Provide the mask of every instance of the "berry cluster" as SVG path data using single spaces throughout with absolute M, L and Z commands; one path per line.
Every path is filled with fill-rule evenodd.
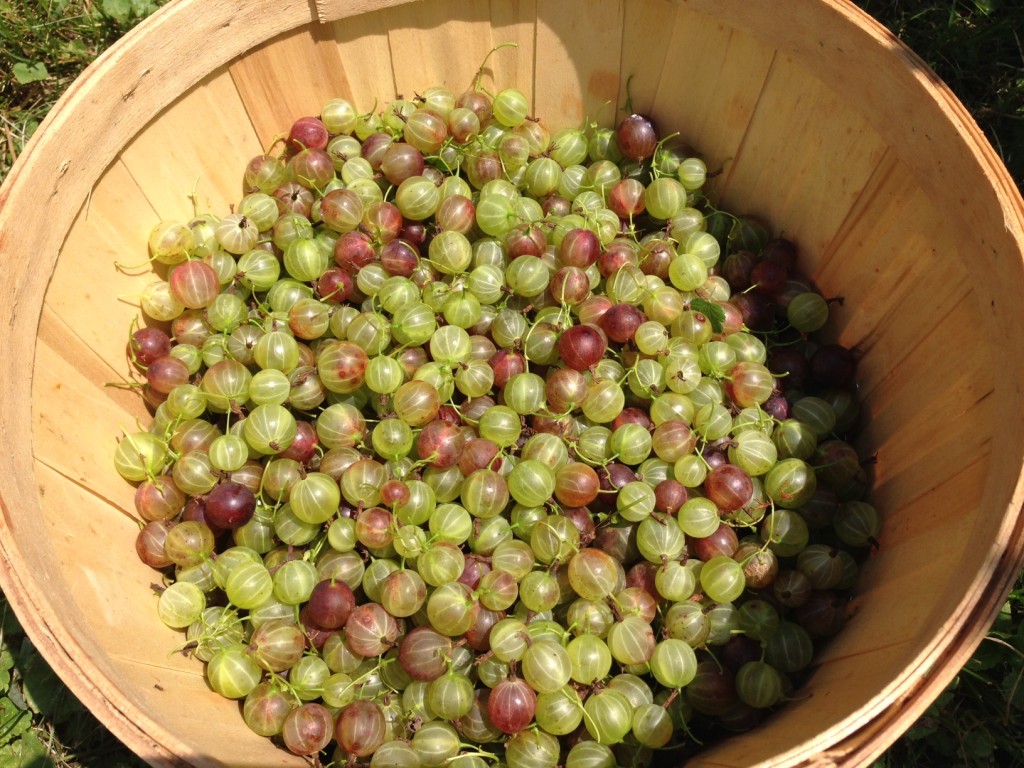
M 303 119 L 244 171 L 245 193 L 231 214 L 160 223 L 149 238 L 151 256 L 166 276 L 147 285 L 140 300 L 149 325 L 133 329 L 129 350 L 140 387 L 155 410 L 150 428 L 121 438 L 114 457 L 120 474 L 137 485 L 138 555 L 167 576 L 157 604 L 164 623 L 186 631 L 186 650 L 204 663 L 212 689 L 239 701 L 251 729 L 313 759 L 405 768 L 505 764 L 512 768 L 646 766 L 657 748 L 688 749 L 708 728 L 748 729 L 783 699 L 813 659 L 814 641 L 840 630 L 859 564 L 881 528 L 860 460 L 846 439 L 858 420 L 853 352 L 808 337 L 827 323 L 830 304 L 797 269 L 795 243 L 770 236 L 762 223 L 718 210 L 703 195 L 707 167 L 638 113 L 609 128 L 548 130 L 514 87 L 488 95 L 478 84 L 458 96 L 441 86 L 362 115 L 341 98 Z

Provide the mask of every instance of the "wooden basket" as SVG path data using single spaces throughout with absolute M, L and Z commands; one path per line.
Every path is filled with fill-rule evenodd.
M 181 638 L 158 622 L 150 585 L 155 575 L 135 558 L 132 489 L 115 474 L 111 458 L 116 436 L 147 416 L 137 397 L 105 385 L 126 373 L 125 346 L 134 297 L 146 279 L 128 277 L 113 266 L 143 259 L 148 231 L 159 219 L 190 217 L 192 190 L 201 208 L 222 214 L 240 196 L 243 165 L 296 117 L 315 113 L 330 96 L 347 95 L 360 108 L 437 83 L 462 91 L 491 47 L 513 41 L 490 59 L 494 84 L 519 86 L 549 125 L 581 125 L 588 116 L 611 121 L 624 102 L 627 76 L 634 105 L 681 135 L 721 171 L 712 192 L 732 209 L 757 214 L 800 243 L 810 273 L 827 294 L 846 297 L 833 314 L 836 338 L 861 351 L 861 396 L 871 420 L 859 449 L 877 457 L 873 498 L 887 519 L 878 555 L 864 568 L 855 617 L 824 653 L 806 691 L 755 732 L 723 743 L 694 762 L 706 766 L 865 765 L 918 717 L 976 647 L 1021 565 L 1024 341 L 1024 207 L 1005 169 L 963 108 L 925 65 L 874 22 L 842 0 L 323 0 L 307 3 L 258 0 L 177 0 L 117 44 L 78 81 L 43 125 L 3 188 L 0 233 L 7 273 L 0 286 L 5 334 L 0 350 L 0 431 L 6 443 L 0 468 L 0 572 L 2 587 L 37 646 L 73 690 L 107 726 L 153 766 L 296 766 L 304 764 L 246 731 L 235 704 L 207 691 L 200 664 L 172 653 Z

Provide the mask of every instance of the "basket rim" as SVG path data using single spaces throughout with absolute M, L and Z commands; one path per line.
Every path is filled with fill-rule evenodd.
M 0 188 L 0 248 L 16 254 L 32 247 L 46 256 L 33 266 L 14 259 L 14 277 L 0 285 L 0 295 L 6 299 L 9 343 L 0 346 L 0 380 L 10 392 L 26 387 L 25 360 L 35 360 L 36 331 L 48 281 L 66 237 L 95 180 L 149 121 L 208 74 L 272 38 L 308 24 L 335 22 L 346 17 L 425 0 L 315 0 L 306 13 L 267 2 L 200 0 L 174 0 L 125 36 L 90 65 L 52 109 Z M 876 757 L 923 712 L 980 643 L 1024 563 L 1024 475 L 1019 474 L 1005 517 L 1006 544 L 995 556 L 989 572 L 975 576 L 971 597 L 956 609 L 948 631 L 924 647 L 895 695 L 885 700 L 881 695 L 845 724 L 840 740 L 824 745 L 813 739 L 784 758 L 809 763 L 821 759 L 860 765 Z M 0 481 L 0 584 L 30 637 L 64 681 L 129 747 L 152 751 L 147 757 L 154 765 L 185 766 L 186 744 L 123 698 L 65 628 L 53 608 L 45 587 L 34 582 L 11 526 L 13 499 L 29 499 L 31 511 L 37 511 L 31 451 L 5 455 Z M 842 16 L 865 42 L 903 58 L 912 79 L 959 135 L 995 194 L 1006 232 L 1024 254 L 1024 200 L 999 157 L 962 103 L 927 65 L 883 26 L 847 0 L 817 0 L 813 12 Z M 115 116 L 128 139 L 93 147 L 82 162 L 70 160 L 65 139 L 84 110 L 95 109 L 97 100 L 103 113 Z M 171 49 L 183 56 L 197 55 L 193 46 L 173 39 L 183 27 L 217 42 L 204 45 L 203 67 L 191 66 L 184 90 L 157 85 L 160 78 L 144 62 Z M 31 398 L 15 397 L 0 401 L 0 432 L 32 438 Z M 730 23 L 742 27 L 742 0 L 666 0 L 708 16 L 730 15 Z M 108 84 L 134 72 L 136 86 L 124 94 L 110 95 Z M 27 194 L 30 189 L 48 190 L 42 213 L 36 208 L 40 195 Z

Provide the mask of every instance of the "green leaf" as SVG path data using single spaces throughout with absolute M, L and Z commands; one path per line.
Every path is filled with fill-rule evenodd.
M 5 645 L 0 645 L 0 691 L 7 691 L 11 682 L 11 671 L 14 665 L 14 657 L 9 648 Z
M 1017 627 L 1014 635 L 1010 642 L 1017 650 L 1024 654 L 1024 621 L 1021 621 Z
M 51 768 L 55 765 L 49 754 L 50 750 L 42 740 L 37 732 L 34 730 L 25 734 L 22 740 L 23 748 L 23 768 Z
M 64 47 L 65 51 L 68 55 L 76 58 L 85 55 L 89 53 L 89 50 L 85 43 L 80 39 L 74 39 L 66 43 Z
M 985 642 L 979 647 L 972 658 L 968 662 L 966 666 L 969 670 L 977 672 L 981 671 L 988 670 L 1000 664 L 1006 660 L 1007 648 L 994 642 Z
M 955 757 L 957 749 L 957 744 L 955 739 L 952 734 L 944 730 L 939 730 L 933 734 L 929 742 L 929 746 L 931 750 L 945 756 L 951 760 Z
M 21 740 L 22 754 L 22 768 L 49 768 L 54 765 L 53 761 L 49 758 L 48 754 L 49 750 L 40 738 L 38 733 L 34 730 L 31 730 L 25 734 Z
M 132 5 L 130 0 L 102 0 L 101 8 L 103 13 L 110 18 L 118 22 L 127 22 L 131 16 L 132 10 Z
M 726 317 L 724 309 L 718 305 L 700 298 L 695 298 L 690 301 L 690 308 L 703 314 L 708 318 L 712 325 L 712 328 L 715 333 L 721 333 L 724 323 Z
M 22 738 L 10 744 L 0 751 L 0 768 L 53 768 L 55 764 L 48 754 L 49 750 L 43 743 L 35 731 L 27 731 Z
M 49 73 L 44 63 L 40 62 L 31 65 L 21 62 L 13 66 L 12 70 L 15 78 L 19 84 L 24 85 L 44 80 L 49 77 Z
M 158 7 L 156 3 L 151 0 L 131 0 L 132 11 L 135 18 L 140 19 L 144 19 L 156 11 Z
M 1014 667 L 1004 679 L 1000 687 L 1004 697 L 1008 706 L 1016 710 L 1024 710 L 1024 668 L 1020 667 Z
M 976 728 L 964 734 L 963 741 L 964 749 L 967 755 L 980 760 L 990 757 L 994 750 L 993 740 L 991 735 L 985 728 Z
M 938 729 L 938 724 L 931 718 L 924 717 L 920 720 L 906 732 L 905 738 L 911 741 L 914 741 L 928 738 L 934 734 Z
M 29 708 L 25 700 L 23 690 L 19 680 L 18 682 L 7 689 L 6 694 L 14 706 L 23 711 L 28 711 Z
M 68 718 L 74 708 L 75 700 L 59 678 L 53 671 L 27 638 L 19 655 L 19 669 L 21 673 L 26 703 L 33 711 L 44 715 L 59 724 Z
M 19 737 L 30 728 L 32 720 L 29 712 L 21 710 L 8 698 L 0 698 L 0 745 L 8 744 Z

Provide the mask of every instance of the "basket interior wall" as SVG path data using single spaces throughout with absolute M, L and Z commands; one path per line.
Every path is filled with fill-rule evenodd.
M 808 692 L 757 733 L 711 752 L 707 764 L 744 765 L 806 750 L 844 724 L 849 731 L 886 703 L 899 683 L 927 668 L 929 649 L 958 630 L 967 605 L 992 576 L 1022 449 L 1006 413 L 1019 399 L 1007 378 L 1022 367 L 1018 353 L 977 339 L 995 339 L 1021 323 L 1008 315 L 1020 266 L 999 260 L 1000 243 L 976 243 L 976 220 L 950 214 L 957 193 L 923 175 L 918 149 L 894 141 L 884 121 L 860 112 L 841 82 L 826 86 L 806 56 L 784 53 L 750 33 L 673 2 L 593 0 L 586 6 L 543 0 L 520 2 L 437 0 L 384 9 L 284 34 L 204 78 L 135 137 L 96 185 L 66 239 L 43 306 L 32 384 L 36 477 L 42 496 L 42 518 L 17 522 L 25 549 L 34 550 L 73 636 L 117 691 L 181 742 L 178 748 L 198 765 L 218 765 L 204 754 L 246 755 L 247 765 L 299 765 L 245 732 L 235 706 L 205 691 L 200 664 L 170 653 L 182 637 L 160 626 L 150 585 L 155 574 L 135 561 L 132 492 L 114 472 L 110 457 L 117 432 L 147 418 L 137 396 L 106 384 L 122 379 L 132 302 L 149 277 L 114 267 L 144 261 L 147 231 L 162 218 L 189 218 L 194 208 L 223 214 L 240 196 L 240 170 L 297 116 L 316 113 L 327 98 L 345 94 L 363 111 L 381 100 L 439 83 L 461 92 L 494 45 L 516 42 L 490 56 L 485 84 L 520 86 L 548 126 L 581 125 L 590 118 L 611 122 L 629 95 L 636 109 L 651 112 L 664 131 L 676 130 L 721 173 L 711 192 L 734 210 L 757 214 L 801 244 L 803 262 L 827 295 L 844 297 L 834 311 L 835 338 L 861 351 L 862 400 L 869 422 L 860 447 L 876 457 L 874 499 L 887 516 L 881 549 L 865 569 L 858 612 L 845 633 L 827 648 Z

